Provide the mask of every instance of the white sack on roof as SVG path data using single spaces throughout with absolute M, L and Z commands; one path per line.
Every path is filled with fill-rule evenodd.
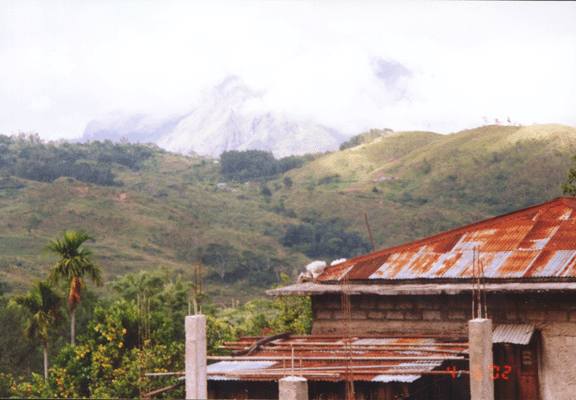
M 327 265 L 325 261 L 313 261 L 305 267 L 306 271 L 300 274 L 298 278 L 298 282 L 302 282 L 306 278 L 310 279 L 310 278 L 314 279 L 320 275 L 323 272 Z
M 327 265 L 325 261 L 313 261 L 313 262 L 309 264 L 305 267 L 307 272 L 309 272 L 312 276 L 312 278 L 315 278 L 319 276 L 324 270 Z
M 329 265 L 331 266 L 339 264 L 348 260 L 346 258 L 342 258 L 340 259 L 335 260 Z

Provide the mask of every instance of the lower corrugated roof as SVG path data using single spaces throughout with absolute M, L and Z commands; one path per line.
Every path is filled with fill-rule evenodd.
M 233 371 L 238 371 L 259 370 L 267 368 L 275 364 L 277 362 L 257 361 L 222 361 L 215 364 L 207 365 L 207 373 L 210 380 L 238 380 L 238 377 L 232 377 L 226 374 Z
M 351 375 L 354 381 L 394 382 L 413 382 L 424 374 L 433 373 L 454 373 L 440 368 L 445 362 L 467 360 L 468 343 L 444 338 L 424 337 L 360 337 L 348 338 L 340 336 L 316 336 L 311 335 L 289 337 L 269 342 L 248 355 L 234 357 L 230 356 L 212 356 L 207 358 L 219 362 L 208 367 L 208 380 L 274 380 L 289 376 L 302 376 L 310 380 L 344 381 Z M 222 348 L 232 350 L 248 348 L 257 341 L 259 337 L 252 337 L 225 344 Z

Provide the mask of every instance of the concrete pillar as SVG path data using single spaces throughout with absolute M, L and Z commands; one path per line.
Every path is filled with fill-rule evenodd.
M 207 366 L 206 359 L 207 355 L 206 332 L 206 317 L 203 315 L 185 316 L 186 345 L 185 354 L 185 377 L 186 399 L 207 399 Z
M 297 377 L 291 376 L 279 380 L 279 400 L 308 400 L 308 387 L 307 380 L 302 377 Z
M 493 362 L 492 341 L 492 321 L 488 319 L 477 318 L 469 321 L 469 342 L 470 380 L 471 400 L 494 400 Z

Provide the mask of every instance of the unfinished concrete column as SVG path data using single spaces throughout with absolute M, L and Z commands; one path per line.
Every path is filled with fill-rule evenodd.
M 492 321 L 489 319 L 478 318 L 469 321 L 469 340 L 470 382 L 471 400 L 494 400 L 493 363 L 492 340 Z
M 203 315 L 185 316 L 186 345 L 185 354 L 185 377 L 186 399 L 207 399 L 207 366 L 206 359 L 207 355 L 206 332 L 206 317 Z
M 307 380 L 302 377 L 297 377 L 291 376 L 279 380 L 279 400 L 308 400 L 308 387 Z

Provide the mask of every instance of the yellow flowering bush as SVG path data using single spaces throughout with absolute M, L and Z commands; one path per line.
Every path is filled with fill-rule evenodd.
M 78 344 L 74 347 L 69 346 L 60 352 L 54 363 L 49 381 L 54 397 L 69 398 L 139 398 L 148 392 L 174 383 L 169 377 L 154 378 L 144 377 L 145 372 L 176 371 L 184 370 L 184 344 L 161 339 L 170 338 L 171 321 L 156 313 L 150 316 L 149 333 L 144 332 L 142 320 L 139 324 L 138 310 L 135 303 L 120 299 L 107 308 L 99 307 L 94 310 L 94 315 L 85 334 L 78 337 Z M 169 396 L 174 396 L 178 392 L 171 392 Z

